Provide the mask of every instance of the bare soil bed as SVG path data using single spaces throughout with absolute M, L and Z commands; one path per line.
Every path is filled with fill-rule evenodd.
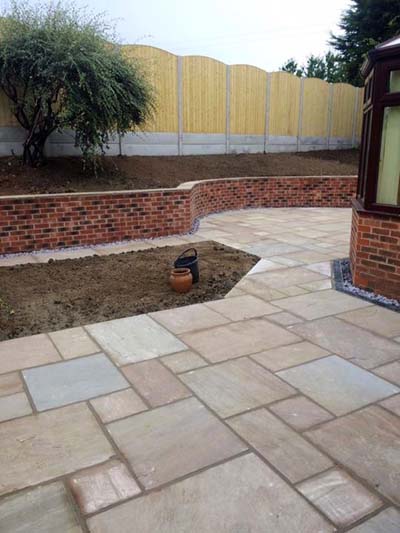
M 56 261 L 40 264 L 29 264 L 0 268 L 0 340 L 7 339 L 134 315 L 221 298 L 259 261 L 257 257 L 215 242 L 210 241 L 196 244 L 199 256 L 200 280 L 188 294 L 177 294 L 169 287 L 169 273 L 174 260 L 187 246 L 169 246 L 128 253 Z
M 283 154 L 256 154 L 189 156 L 160 156 L 106 157 L 102 158 L 102 169 L 96 177 L 84 170 L 80 158 L 51 158 L 46 165 L 36 169 L 24 167 L 18 158 L 0 158 L 0 196 L 7 195 L 118 190 L 161 188 L 171 188 L 188 181 L 232 177 L 310 175 L 356 175 L 358 170 L 358 150 L 346 150 Z

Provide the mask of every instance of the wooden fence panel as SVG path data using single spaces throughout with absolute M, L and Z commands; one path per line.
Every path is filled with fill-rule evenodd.
M 153 132 L 178 132 L 178 97 L 177 56 L 166 51 L 150 46 L 136 45 L 132 46 L 128 45 L 123 47 L 124 52 L 128 57 L 136 59 L 148 77 L 150 82 L 155 89 L 156 103 L 156 111 L 153 119 L 141 129 L 144 131 Z
M 333 85 L 333 96 L 332 123 L 331 136 L 333 137 L 352 138 L 353 127 L 354 111 L 357 89 L 349 84 L 341 83 L 337 83 Z
M 283 72 L 273 72 L 271 76 L 270 109 L 269 134 L 276 136 L 297 136 L 299 115 L 300 89 L 300 79 L 293 75 Z
M 185 56 L 183 59 L 183 131 L 186 133 L 224 133 L 226 130 L 226 65 L 216 60 L 207 57 L 197 56 Z
M 322 80 L 314 78 L 305 78 L 304 83 L 303 110 L 302 125 L 300 135 L 304 137 L 327 137 L 328 131 L 328 111 L 329 89 L 329 84 Z
M 234 65 L 230 67 L 230 134 L 255 135 L 264 135 L 265 131 L 266 91 L 267 74 L 265 71 L 248 65 Z

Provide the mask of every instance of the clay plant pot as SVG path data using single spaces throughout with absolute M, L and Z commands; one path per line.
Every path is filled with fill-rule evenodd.
M 191 290 L 193 279 L 191 272 L 189 268 L 172 268 L 170 276 L 170 285 L 176 292 L 181 293 L 185 293 Z

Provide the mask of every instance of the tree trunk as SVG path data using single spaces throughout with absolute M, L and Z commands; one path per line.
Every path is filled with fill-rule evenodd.
M 42 131 L 35 132 L 31 132 L 28 136 L 23 145 L 23 163 L 30 166 L 35 167 L 41 166 L 45 162 L 45 158 L 44 151 L 45 143 L 49 134 Z

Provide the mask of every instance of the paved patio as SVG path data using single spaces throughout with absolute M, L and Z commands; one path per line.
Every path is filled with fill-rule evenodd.
M 157 240 L 157 246 L 211 239 L 258 254 L 262 259 L 223 300 L 23 338 L 0 342 L 0 532 L 167 532 L 308 533 L 350 530 L 357 533 L 399 533 L 400 527 L 400 315 L 331 289 L 330 260 L 348 255 L 351 210 L 345 209 L 260 209 L 214 215 L 203 220 L 196 235 Z M 145 241 L 82 251 L 44 253 L 0 260 L 0 266 L 16 262 L 133 250 L 153 244 Z

